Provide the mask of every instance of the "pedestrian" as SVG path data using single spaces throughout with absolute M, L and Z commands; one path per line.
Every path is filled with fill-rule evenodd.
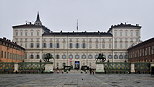
M 92 72 L 93 72 L 93 76 L 94 74 L 94 68 Z
M 90 67 L 89 72 L 90 70 L 90 74 L 92 74 L 92 69 Z

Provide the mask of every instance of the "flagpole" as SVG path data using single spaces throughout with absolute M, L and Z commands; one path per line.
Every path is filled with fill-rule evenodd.
M 77 20 L 77 33 L 78 31 L 78 18 Z

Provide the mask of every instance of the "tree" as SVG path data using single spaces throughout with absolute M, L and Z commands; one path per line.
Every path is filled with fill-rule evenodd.
M 50 53 L 48 53 L 44 55 L 43 60 L 46 62 L 51 62 L 48 60 L 53 59 L 53 57 Z

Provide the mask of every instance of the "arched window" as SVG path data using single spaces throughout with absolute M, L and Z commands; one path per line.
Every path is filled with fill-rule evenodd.
M 114 55 L 114 59 L 118 59 L 118 55 Z
M 123 55 L 119 55 L 119 59 L 123 59 Z
M 56 58 L 57 59 L 59 59 L 59 55 L 57 53 Z
M 66 55 L 62 55 L 62 58 L 65 59 L 66 59 Z
M 31 54 L 30 57 L 32 59 L 35 57 Z
M 112 59 L 112 55 L 108 55 L 108 59 Z
M 76 57 L 74 58 L 79 59 L 79 55 L 78 54 L 74 56 Z
M 76 43 L 76 48 L 79 48 L 79 43 Z
M 93 57 L 91 54 L 87 57 L 90 59 L 94 58 Z
M 73 55 L 69 55 L 69 59 L 73 59 Z
M 95 58 L 98 58 L 98 55 L 95 55 Z
M 73 44 L 71 42 L 69 45 L 70 48 L 73 48 Z
M 40 57 L 37 53 L 36 58 L 37 59 L 41 58 Z
M 82 56 L 82 59 L 86 59 L 86 55 L 84 53 Z

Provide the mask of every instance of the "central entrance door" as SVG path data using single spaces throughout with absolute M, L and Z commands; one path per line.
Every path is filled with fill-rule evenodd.
M 75 61 L 75 69 L 80 69 L 80 61 Z

